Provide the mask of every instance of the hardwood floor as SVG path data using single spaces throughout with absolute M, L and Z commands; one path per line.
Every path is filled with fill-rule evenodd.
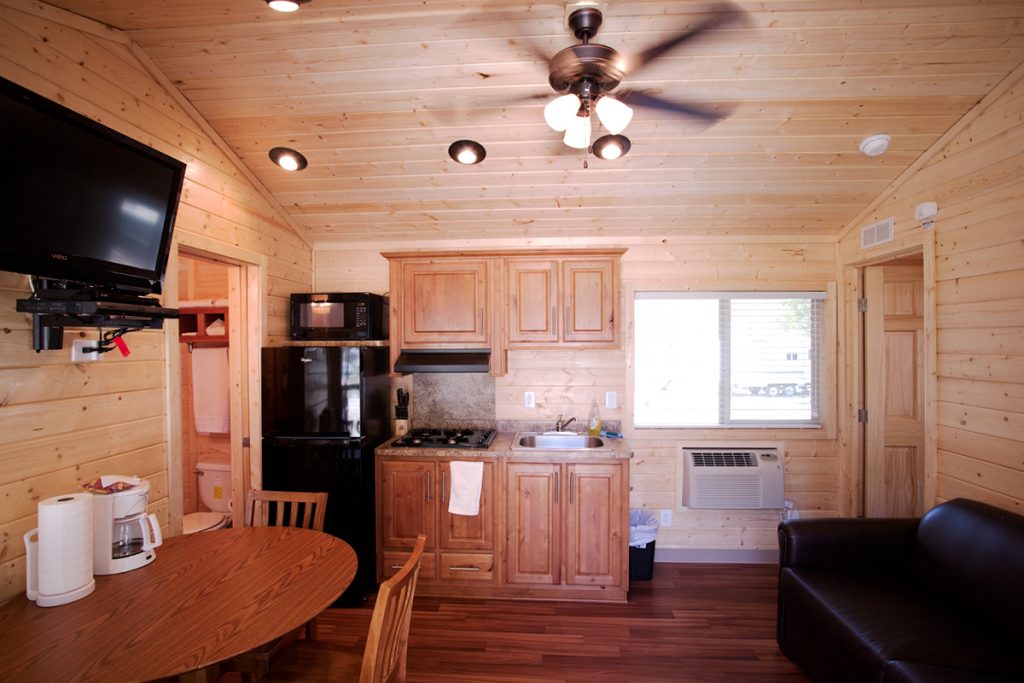
M 810 680 L 781 654 L 775 642 L 775 603 L 777 568 L 773 565 L 656 564 L 652 581 L 632 582 L 627 605 L 468 600 L 419 597 L 414 604 L 408 660 L 408 683 L 549 683 L 696 682 L 803 683 Z M 328 610 L 319 620 L 319 639 L 362 648 L 372 611 L 367 607 L 353 610 Z

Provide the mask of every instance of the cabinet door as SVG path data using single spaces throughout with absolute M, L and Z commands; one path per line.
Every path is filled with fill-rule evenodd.
M 403 344 L 454 343 L 483 345 L 488 342 L 488 262 L 449 260 L 434 262 L 405 262 L 402 266 L 402 292 L 401 307 Z
M 474 517 L 448 513 L 451 485 L 450 462 L 445 461 L 438 464 L 441 479 L 439 507 L 438 545 L 441 549 L 464 550 L 494 550 L 495 516 L 494 489 L 494 462 L 484 461 L 479 514 Z
M 400 460 L 383 460 L 379 463 L 380 497 L 378 508 L 380 512 L 381 542 L 383 548 L 412 548 L 419 533 L 427 534 L 427 548 L 435 547 L 434 490 L 436 483 L 434 476 L 435 465 L 431 462 Z
M 623 469 L 621 464 L 581 464 L 566 465 L 568 477 L 566 535 L 566 584 L 619 586 L 623 581 L 623 547 L 628 541 L 622 534 L 629 531 L 623 501 L 627 498 L 624 489 Z
M 508 297 L 507 339 L 510 346 L 517 344 L 556 343 L 559 338 L 558 321 L 561 317 L 557 314 L 560 306 L 558 298 L 558 260 L 511 259 L 506 262 Z
M 506 577 L 507 583 L 530 584 L 560 584 L 561 518 L 559 492 L 561 466 L 557 464 L 541 463 L 508 462 L 506 473 L 507 500 Z
M 564 260 L 562 268 L 563 275 L 564 325 L 563 340 L 569 342 L 614 342 L 616 338 L 615 306 L 616 284 L 616 273 L 614 259 L 598 259 L 593 260 Z

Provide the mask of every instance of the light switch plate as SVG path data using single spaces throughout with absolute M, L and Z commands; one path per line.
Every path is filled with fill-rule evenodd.
M 606 394 L 606 408 L 613 409 L 617 409 L 617 392 L 613 391 L 607 391 Z
M 660 526 L 665 527 L 672 527 L 672 510 L 668 509 L 660 511 Z
M 535 408 L 535 393 L 531 391 L 526 391 L 523 395 L 524 407 L 529 408 Z

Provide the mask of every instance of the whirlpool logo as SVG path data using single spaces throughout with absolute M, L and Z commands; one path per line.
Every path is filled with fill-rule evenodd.
M 57 253 L 53 253 L 52 252 L 51 257 L 57 260 L 65 261 L 69 260 L 68 259 L 67 255 Z

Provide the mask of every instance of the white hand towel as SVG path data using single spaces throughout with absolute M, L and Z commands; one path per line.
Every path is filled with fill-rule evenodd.
M 228 369 L 228 349 L 224 346 L 210 348 L 195 348 L 192 355 L 192 386 L 195 429 L 201 433 L 229 433 L 229 392 Z
M 450 464 L 451 480 L 450 496 L 448 511 L 453 514 L 472 516 L 478 516 L 482 485 L 483 462 L 452 461 Z

